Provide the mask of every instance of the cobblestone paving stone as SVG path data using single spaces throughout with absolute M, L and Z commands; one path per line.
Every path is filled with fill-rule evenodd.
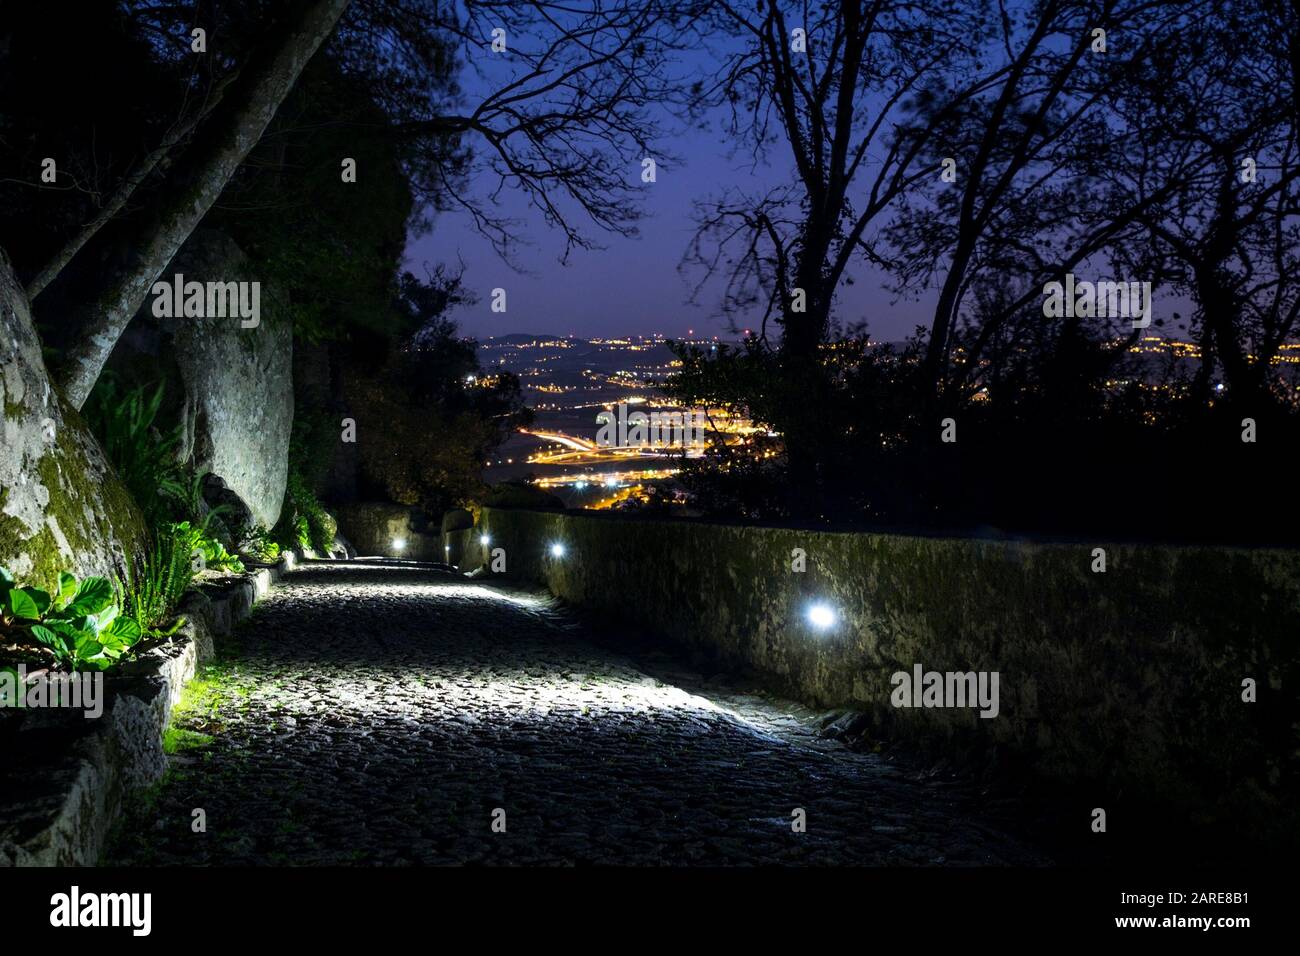
M 239 630 L 204 699 L 175 721 L 182 729 L 212 737 L 176 754 L 165 782 L 129 816 L 104 861 L 110 864 L 585 864 L 1022 864 L 1048 861 L 989 821 L 974 790 L 960 783 L 916 780 L 871 754 L 858 754 L 819 736 L 814 713 L 749 696 L 684 688 L 652 677 L 623 655 L 586 638 L 574 619 L 542 594 L 472 582 L 431 569 L 356 563 L 311 564 L 288 575 Z M 506 810 L 506 833 L 493 833 L 490 826 L 494 808 Z M 807 833 L 791 832 L 794 807 L 807 813 Z M 206 833 L 191 832 L 194 808 L 206 811 Z

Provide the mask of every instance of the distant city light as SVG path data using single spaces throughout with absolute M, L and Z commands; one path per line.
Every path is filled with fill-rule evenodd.
M 550 547 L 550 553 L 553 558 L 562 558 L 565 554 L 565 546 L 559 542 L 555 542 Z
M 833 626 L 837 620 L 836 610 L 824 603 L 815 603 L 808 608 L 807 617 L 810 623 L 818 629 L 824 630 Z

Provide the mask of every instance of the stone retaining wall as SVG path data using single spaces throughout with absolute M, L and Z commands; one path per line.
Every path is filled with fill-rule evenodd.
M 456 532 L 466 570 L 481 563 L 492 548 L 504 548 L 507 573 L 544 583 L 559 597 L 672 642 L 721 667 L 756 670 L 783 691 L 816 705 L 849 707 L 870 714 L 874 733 L 941 751 L 955 760 L 1030 771 L 1039 778 L 1069 784 L 1090 809 L 1116 796 L 1170 805 L 1195 816 L 1247 820 L 1255 831 L 1297 840 L 1297 685 L 1300 678 L 1300 551 L 1106 544 L 1041 543 L 749 527 L 595 514 L 485 509 L 473 539 Z M 927 671 L 996 671 L 999 675 L 999 715 L 982 720 L 973 708 L 902 709 L 891 705 L 891 675 L 919 664 Z M 838 621 L 822 631 L 806 614 L 816 602 L 833 610 Z M 1244 679 L 1255 681 L 1257 703 L 1242 701 Z M 1094 573 L 1094 548 L 1105 549 L 1106 572 Z M 800 550 L 806 555 L 806 571 L 792 570 Z M 551 557 L 550 545 L 562 543 L 565 556 Z M 491 538 L 486 550 L 476 540 L 484 532 Z
M 229 633 L 280 576 L 291 558 L 271 568 L 257 569 L 213 595 L 191 590 L 177 612 L 187 620 L 174 636 L 104 676 L 105 712 L 94 720 L 66 710 L 28 710 L 4 716 L 9 721 L 21 720 L 17 731 L 0 731 L 4 762 L 0 769 L 0 866 L 96 865 L 111 830 L 131 796 L 160 779 L 168 762 L 161 743 L 173 708 L 199 664 L 213 656 L 215 638 Z
M 446 558 L 438 528 L 427 531 L 417 525 L 414 519 L 417 510 L 407 506 L 388 503 L 364 502 L 338 506 L 336 515 L 340 531 L 354 548 L 358 556 L 372 557 L 379 556 L 413 560 L 441 562 Z

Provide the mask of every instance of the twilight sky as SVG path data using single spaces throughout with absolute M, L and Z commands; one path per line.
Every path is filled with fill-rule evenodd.
M 520 221 L 522 244 L 515 257 L 526 273 L 515 272 L 475 230 L 469 215 L 459 211 L 440 215 L 431 234 L 412 241 L 407 250 L 407 267 L 422 276 L 424 264 L 464 262 L 466 284 L 478 293 L 478 304 L 458 308 L 451 316 L 466 334 L 478 337 L 515 332 L 591 335 L 662 333 L 676 338 L 692 330 L 722 335 L 728 322 L 718 314 L 719 291 L 705 292 L 696 306 L 687 303 L 696 273 L 681 274 L 677 267 L 693 233 L 692 203 L 726 187 L 772 184 L 787 174 L 788 147 L 778 143 L 768 167 L 751 171 L 752 157 L 744 148 L 730 156 L 731 146 L 719 122 L 710 129 L 678 128 L 668 144 L 678 162 L 658 158 L 657 183 L 640 185 L 640 164 L 629 166 L 628 179 L 647 191 L 639 237 L 632 239 L 600 233 L 585 223 L 584 233 L 595 237 L 604 249 L 573 252 L 567 266 L 558 263 L 565 244 L 559 230 L 549 229 L 518 191 L 505 193 L 493 211 Z M 836 315 L 847 324 L 867 318 L 873 338 L 899 340 L 928 318 L 928 309 L 912 300 L 896 304 L 862 264 L 853 273 L 856 284 L 842 287 Z M 507 289 L 508 311 L 503 315 L 490 310 L 491 288 Z M 474 102 L 483 81 L 471 71 L 462 72 L 467 101 Z M 482 201 L 488 183 L 470 180 L 468 194 Z M 742 328 L 760 317 L 736 316 Z M 697 72 L 712 71 L 712 65 L 699 62 Z
M 628 181 L 646 192 L 639 236 L 632 239 L 598 232 L 579 212 L 571 220 L 604 248 L 572 252 L 567 266 L 558 262 L 565 246 L 561 231 L 548 227 L 519 190 L 505 190 L 495 206 L 485 198 L 495 177 L 470 177 L 466 197 L 519 224 L 514 258 L 525 272 L 513 270 L 476 231 L 469 215 L 457 210 L 437 217 L 432 232 L 408 243 L 406 267 L 421 276 L 425 265 L 464 263 L 466 285 L 477 293 L 478 303 L 457 308 L 450 315 L 465 334 L 479 338 L 516 332 L 590 336 L 662 333 L 671 336 L 726 334 L 729 321 L 719 313 L 722 283 L 715 279 L 694 305 L 687 302 L 699 272 L 680 273 L 678 266 L 694 232 L 693 203 L 730 189 L 759 194 L 793 174 L 787 144 L 782 140 L 770 147 L 767 164 L 754 168 L 751 150 L 730 140 L 720 116 L 705 129 L 672 118 L 666 143 L 672 157 L 657 156 L 657 182 L 642 185 L 640 162 L 629 162 Z M 879 272 L 858 258 L 847 271 L 854 284 L 841 283 L 833 316 L 846 327 L 865 320 L 873 339 L 899 342 L 930 320 L 937 292 L 894 302 Z M 505 57 L 476 58 L 473 68 L 462 67 L 460 80 L 466 104 L 475 104 L 515 75 Z M 1156 292 L 1156 314 L 1168 335 L 1184 331 L 1173 313 L 1189 314 L 1191 303 Z M 717 67 L 707 49 L 678 54 L 682 77 L 712 76 Z M 491 312 L 492 288 L 506 288 L 509 308 L 505 314 Z M 733 316 L 738 329 L 758 324 L 760 314 Z M 869 189 L 869 175 L 861 175 L 859 188 Z

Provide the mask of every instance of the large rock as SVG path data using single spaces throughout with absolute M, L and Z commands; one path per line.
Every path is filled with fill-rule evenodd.
M 128 557 L 143 553 L 147 537 L 139 511 L 111 468 L 99 444 L 70 405 L 63 400 L 49 380 L 28 303 L 9 266 L 7 258 L 0 252 L 0 437 L 0 566 L 8 567 L 20 581 L 49 586 L 60 570 L 69 569 L 80 575 L 122 576 Z
M 186 445 L 197 467 L 210 470 L 247 505 L 255 523 L 271 528 L 279 518 L 287 477 L 289 443 L 294 411 L 292 379 L 292 321 L 269 287 L 262 286 L 259 325 L 243 329 L 239 317 L 158 319 L 169 334 L 186 396 L 182 415 L 186 428 Z M 190 238 L 161 278 L 168 281 L 176 272 L 184 275 L 186 281 L 255 281 L 247 257 L 227 235 L 211 230 L 200 230 Z

